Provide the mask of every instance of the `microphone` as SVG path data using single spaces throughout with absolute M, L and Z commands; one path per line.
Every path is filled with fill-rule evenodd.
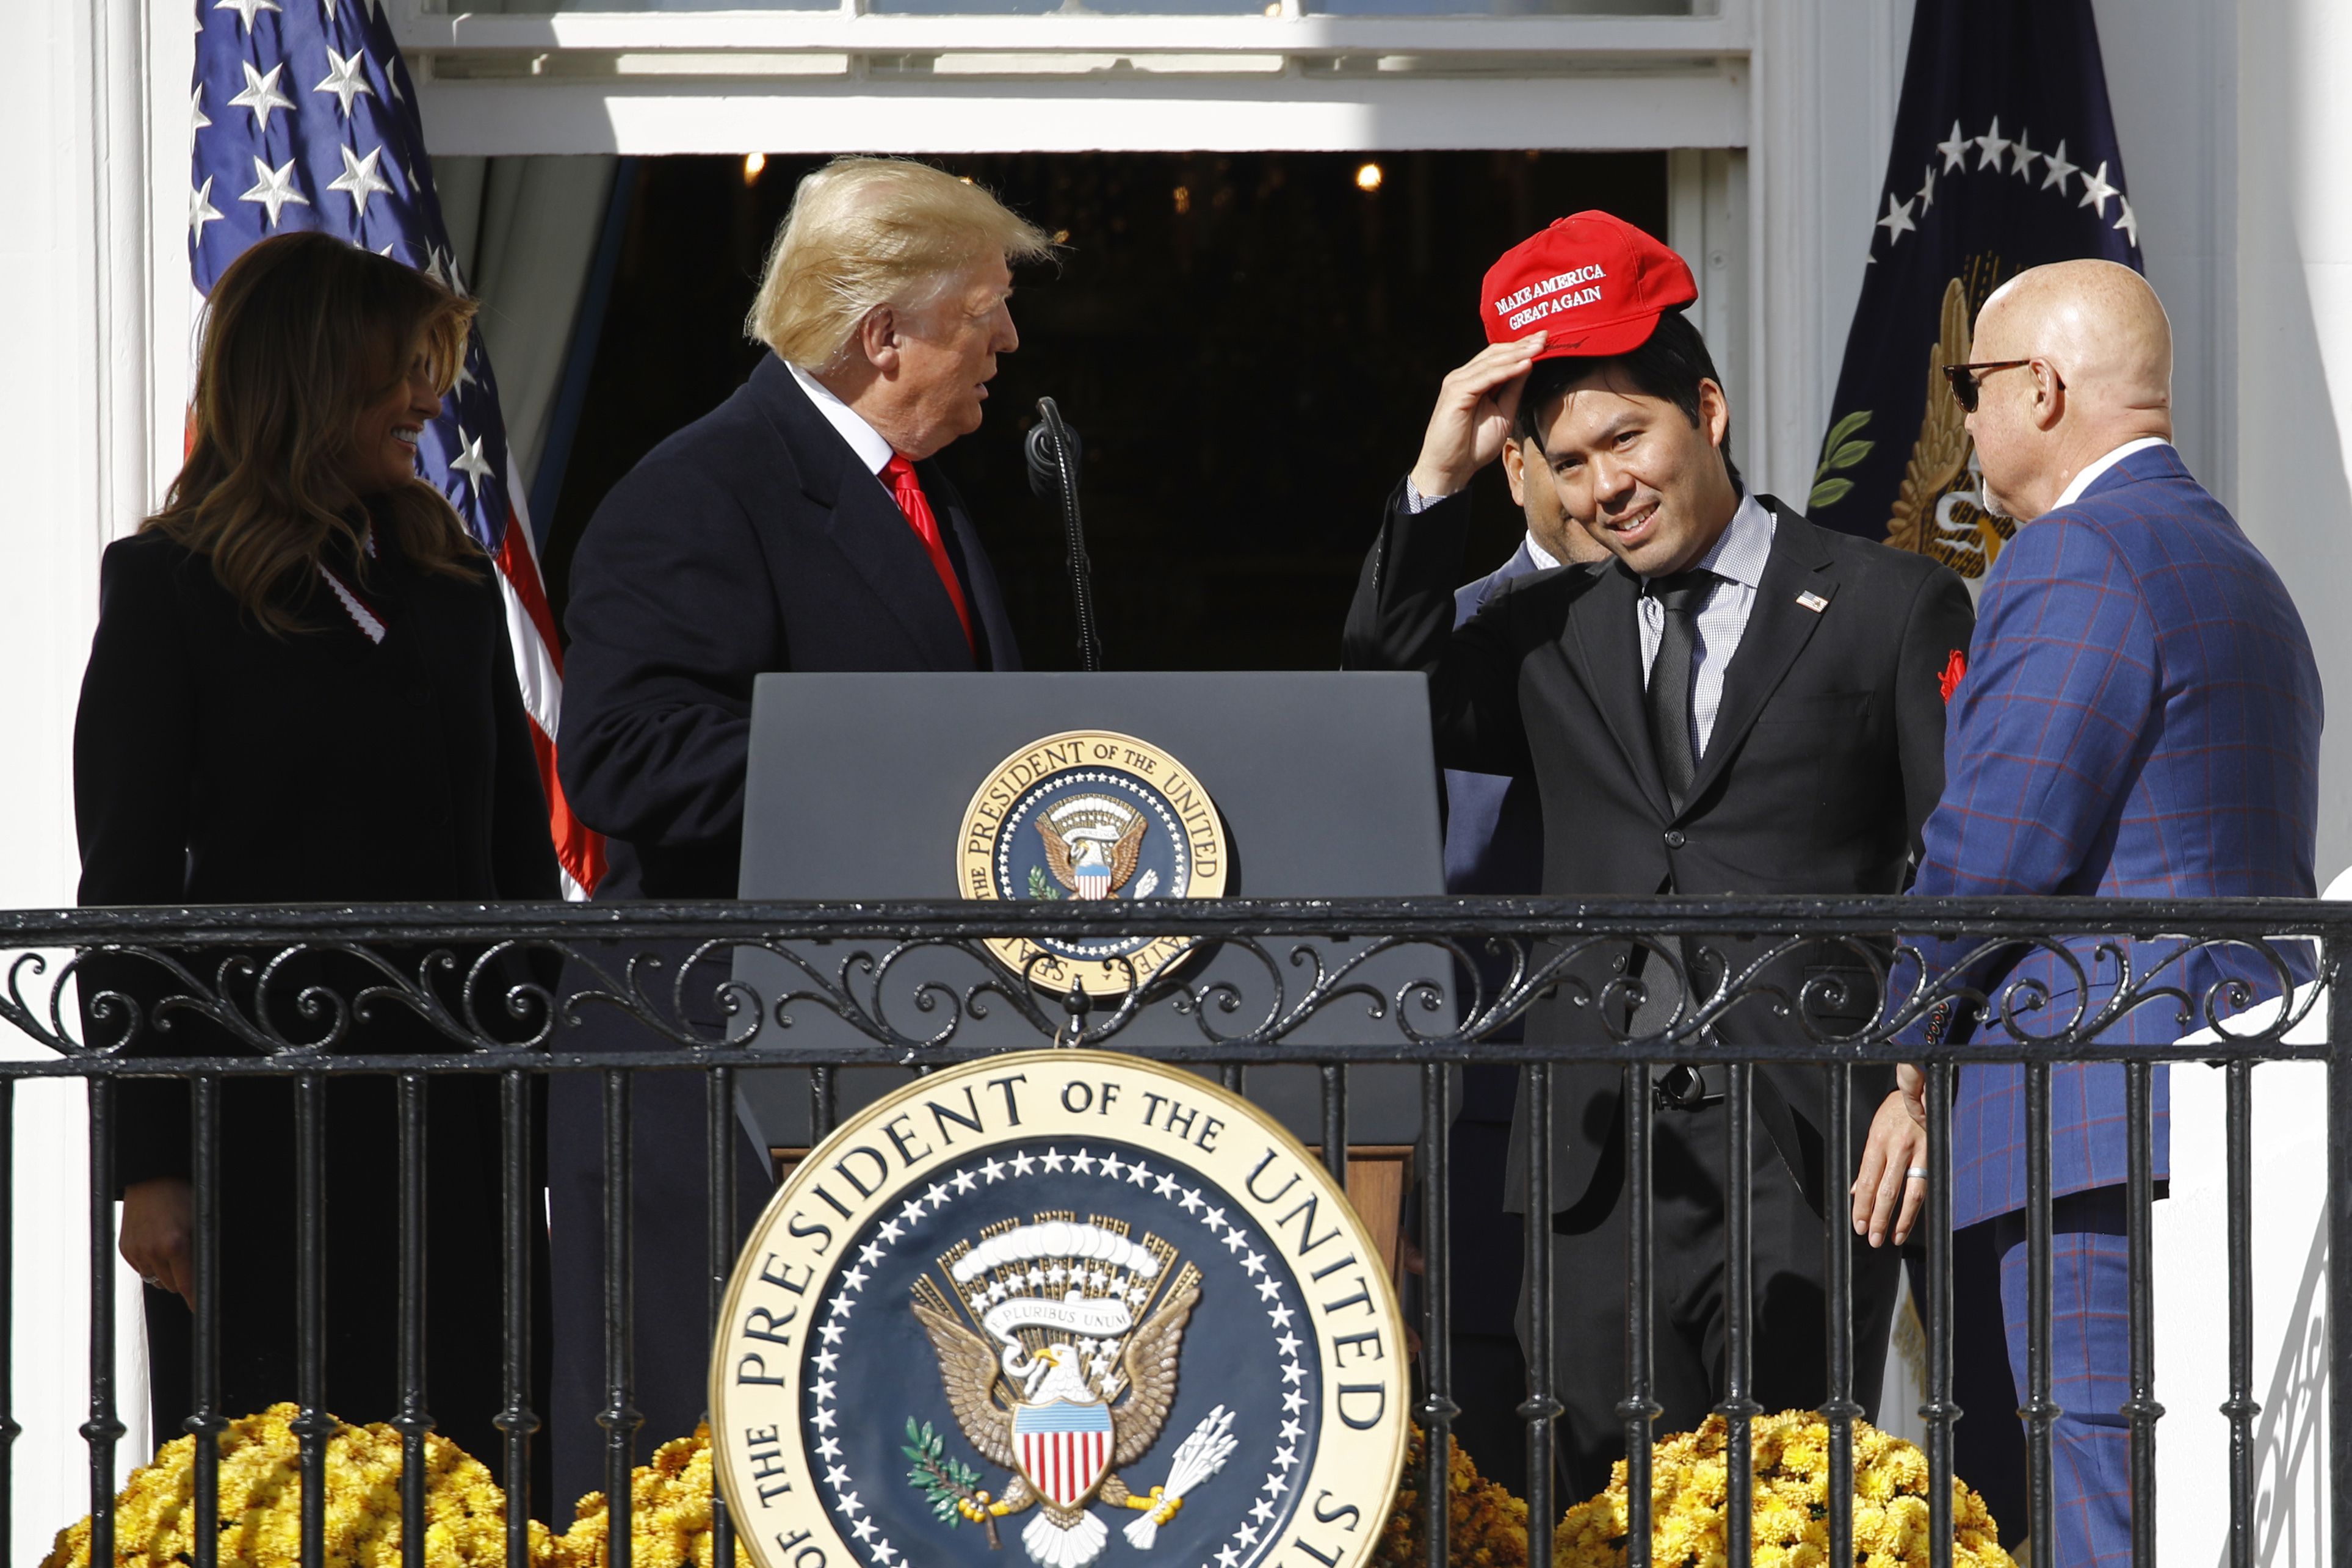
M 1053 426 L 1043 417 L 1031 428 L 1025 439 L 1025 456 L 1030 488 L 1039 499 L 1058 504 L 1062 494 L 1062 465 L 1065 460 L 1073 487 L 1080 481 L 1085 444 L 1078 431 L 1061 422 L 1059 434 L 1066 444 L 1066 454 L 1055 453 Z M 1040 399 L 1040 416 L 1054 400 Z
M 1041 499 L 1059 503 L 1065 525 L 1067 568 L 1071 580 L 1082 668 L 1090 674 L 1101 669 L 1102 653 L 1096 628 L 1089 561 L 1085 544 L 1077 492 L 1083 447 L 1076 433 L 1064 422 L 1054 400 L 1045 396 L 1038 401 L 1039 423 L 1031 428 L 1024 444 L 1029 481 L 1034 493 Z

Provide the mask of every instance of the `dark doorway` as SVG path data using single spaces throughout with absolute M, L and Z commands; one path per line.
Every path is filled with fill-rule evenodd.
M 1013 311 L 1024 340 L 992 386 L 987 424 L 945 456 L 982 524 L 1031 668 L 1075 668 L 1077 657 L 1057 518 L 1028 492 L 1020 444 L 1040 395 L 1053 395 L 1087 444 L 1083 495 L 1108 663 L 1127 669 L 1331 668 L 1338 661 L 1340 623 L 1384 497 L 1412 464 L 1441 377 L 1482 347 L 1475 299 L 1482 273 L 1503 250 L 1560 214 L 1601 207 L 1664 235 L 1667 200 L 1664 154 L 1516 151 L 1361 154 L 1008 154 L 941 159 L 1066 242 L 1060 264 L 1024 269 Z M 724 400 L 765 351 L 741 336 L 767 243 L 812 159 L 770 158 L 754 180 L 736 158 L 667 157 L 638 162 L 626 240 L 547 553 L 560 613 L 571 549 L 604 493 L 656 442 Z M 1475 576 L 1500 563 L 1521 532 L 1498 472 L 1488 472 L 1467 570 Z

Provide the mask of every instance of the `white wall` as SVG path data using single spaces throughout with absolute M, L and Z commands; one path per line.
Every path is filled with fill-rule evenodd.
M 53 907 L 72 903 L 77 868 L 71 831 L 69 741 L 79 677 L 95 613 L 98 552 L 110 534 L 135 523 L 152 486 L 156 428 L 146 346 L 152 329 L 151 204 L 169 209 L 164 234 L 178 246 L 185 210 L 184 144 L 173 178 L 151 189 L 148 135 L 186 132 L 185 89 L 174 90 L 166 120 L 141 95 L 103 91 L 110 83 L 145 79 L 134 61 L 151 44 L 134 0 L 58 5 L 34 0 L 0 4 L 0 137 L 14 150 L 8 221 L 0 226 L 0 290 L 14 373 L 0 380 L 0 427 L 11 434 L 10 504 L 0 515 L 0 735 L 6 736 L 5 767 L 0 767 L 0 821 L 11 825 L 0 860 L 0 907 Z M 13 1351 L 16 1418 L 24 1425 L 12 1463 L 16 1526 L 10 1561 L 37 1562 L 55 1531 L 87 1510 L 87 1455 L 76 1429 L 86 1416 L 86 1170 L 79 1085 L 47 1082 L 19 1088 L 13 1166 L 16 1332 Z M 147 1439 L 134 1287 L 124 1289 L 117 1278 L 118 1315 L 126 1316 L 121 1397 L 131 1431 L 121 1448 L 124 1473 Z M 177 82 L 187 81 L 185 25 L 155 40 Z M 29 1041 L 0 1035 L 0 1052 L 30 1053 Z
M 2240 517 L 2295 592 L 2334 705 L 2322 757 L 2321 880 L 2352 862 L 2352 623 L 2341 608 L 2352 580 L 2352 470 L 2347 470 L 2346 428 L 2352 416 L 2352 228 L 2343 150 L 2352 139 L 2352 98 L 2343 89 L 2352 68 L 2352 11 L 2330 0 L 2244 0 L 2238 11 L 2236 154 L 2217 224 L 2237 245 L 2233 367 L 2237 499 Z

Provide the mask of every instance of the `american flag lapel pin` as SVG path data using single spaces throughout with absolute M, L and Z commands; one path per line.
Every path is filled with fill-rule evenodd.
M 1797 596 L 1796 602 L 1807 610 L 1818 614 L 1825 610 L 1829 602 L 1827 599 L 1812 591 L 1805 591 Z

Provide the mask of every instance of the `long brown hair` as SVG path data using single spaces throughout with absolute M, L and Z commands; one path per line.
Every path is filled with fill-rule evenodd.
M 347 478 L 360 413 L 387 395 L 421 352 L 444 393 L 457 375 L 476 304 L 401 263 L 313 230 L 265 238 L 244 252 L 219 278 L 207 301 L 189 454 L 160 511 L 142 524 L 208 558 L 216 579 L 263 627 L 279 635 L 301 626 L 294 612 L 328 553 L 359 563 L 366 530 L 419 569 L 471 576 L 482 553 L 444 497 L 420 477 L 362 497 Z

